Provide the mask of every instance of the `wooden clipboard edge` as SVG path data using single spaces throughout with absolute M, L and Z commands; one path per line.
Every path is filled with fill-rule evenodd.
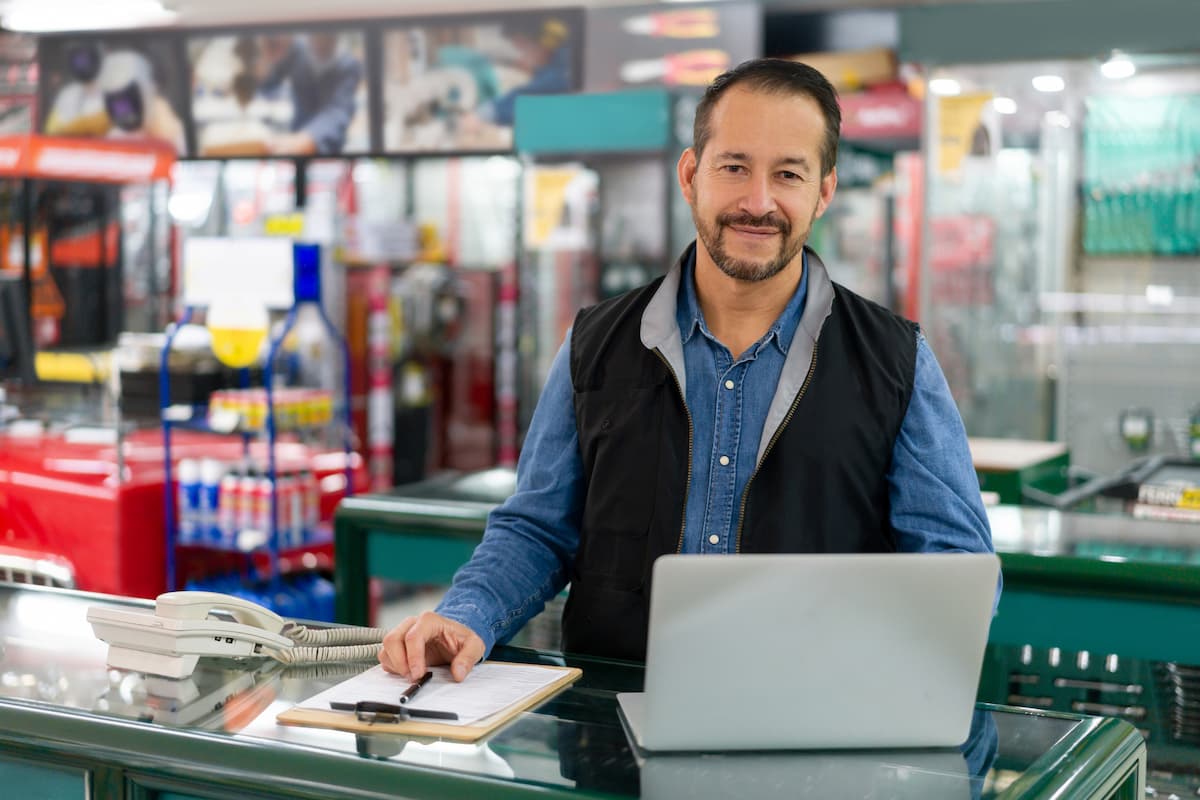
M 280 724 L 339 730 L 356 733 L 372 733 L 424 737 L 465 742 L 474 742 L 490 734 L 525 711 L 539 704 L 581 678 L 583 673 L 580 668 L 538 664 L 519 664 L 512 662 L 491 662 L 516 666 L 544 668 L 563 672 L 561 676 L 529 697 L 469 726 L 461 726 L 425 721 L 410 721 L 395 723 L 381 723 L 361 722 L 348 712 L 294 707 L 278 714 L 276 719 Z

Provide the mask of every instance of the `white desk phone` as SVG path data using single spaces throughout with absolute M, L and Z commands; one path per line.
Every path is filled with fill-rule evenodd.
M 185 678 L 192 674 L 200 656 L 233 657 L 268 656 L 287 664 L 374 660 L 379 652 L 385 629 L 350 627 L 312 629 L 284 619 L 269 610 L 244 599 L 207 591 L 178 591 L 158 595 L 154 611 L 91 606 L 86 614 L 96 636 L 109 644 L 108 666 L 172 678 Z

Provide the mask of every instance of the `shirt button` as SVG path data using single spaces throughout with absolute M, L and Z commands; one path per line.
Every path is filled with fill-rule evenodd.
M 720 456 L 719 463 L 723 466 L 727 466 L 730 462 L 729 456 Z
M 730 390 L 734 388 L 735 384 L 732 380 L 726 380 L 724 384 L 725 388 Z
M 709 536 L 709 540 L 710 544 L 715 545 L 719 543 L 719 535 L 713 534 Z

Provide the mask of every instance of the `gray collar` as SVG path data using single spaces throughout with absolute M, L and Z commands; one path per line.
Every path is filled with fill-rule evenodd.
M 808 277 L 808 293 L 804 310 L 784 364 L 764 425 L 757 458 L 761 460 L 772 437 L 785 418 L 810 369 L 817 340 L 826 319 L 831 312 L 834 293 L 833 284 L 824 265 L 816 253 L 806 246 Z M 676 319 L 676 301 L 683 265 L 687 264 L 695 245 L 694 241 L 666 275 L 645 309 L 641 321 L 640 338 L 645 348 L 659 351 L 675 374 L 685 401 L 687 396 L 686 374 L 681 336 Z

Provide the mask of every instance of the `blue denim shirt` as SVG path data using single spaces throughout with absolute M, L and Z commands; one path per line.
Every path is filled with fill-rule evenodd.
M 488 650 L 511 637 L 567 584 L 567 568 L 576 554 L 585 491 L 569 366 L 570 332 L 553 363 L 527 435 L 518 464 L 516 493 L 492 512 L 483 541 L 455 579 L 436 611 L 475 630 Z M 676 316 L 683 344 L 687 404 L 693 420 L 693 477 L 686 503 L 684 552 L 723 553 L 731 551 L 738 499 L 755 468 L 761 432 L 787 352 L 803 312 L 808 284 L 808 267 L 791 301 L 768 332 L 737 359 L 709 333 L 697 300 L 690 263 L 684 268 L 676 303 Z M 993 551 L 990 530 L 968 447 L 964 426 L 942 373 L 923 336 L 918 334 L 914 390 L 896 442 L 888 475 L 891 521 L 900 551 Z

